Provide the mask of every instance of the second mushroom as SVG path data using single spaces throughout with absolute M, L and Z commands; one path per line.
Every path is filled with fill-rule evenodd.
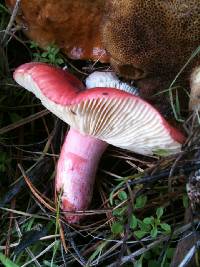
M 184 141 L 184 136 L 176 129 L 169 125 L 161 115 L 149 104 L 140 98 L 130 93 L 119 90 L 115 88 L 111 82 L 109 85 L 100 85 L 96 82 L 95 88 L 87 90 L 83 84 L 75 77 L 68 72 L 58 68 L 42 63 L 28 63 L 17 68 L 14 74 L 14 80 L 19 84 L 36 95 L 41 101 L 44 106 L 65 122 L 71 126 L 69 131 L 65 138 L 57 166 L 56 183 L 56 188 L 58 192 L 62 192 L 61 201 L 61 208 L 66 212 L 66 220 L 70 223 L 78 223 L 82 217 L 77 214 L 72 216 L 67 214 L 67 212 L 73 212 L 87 209 L 91 201 L 94 181 L 98 164 L 102 154 L 109 144 L 144 155 L 151 155 L 156 151 L 160 149 L 166 149 L 169 154 L 178 153 L 181 149 L 181 145 Z

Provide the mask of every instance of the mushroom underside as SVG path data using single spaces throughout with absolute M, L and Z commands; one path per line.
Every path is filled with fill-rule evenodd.
M 30 74 L 23 75 L 14 75 L 17 82 L 35 94 L 37 98 L 39 98 L 44 106 L 61 119 L 79 132 L 86 135 L 90 135 L 106 142 L 112 145 L 144 155 L 152 154 L 159 149 L 166 149 L 169 154 L 175 153 L 180 151 L 182 138 L 181 134 L 177 134 L 175 139 L 173 135 L 174 130 L 151 105 L 139 98 L 128 93 L 120 92 L 116 89 L 110 88 L 99 88 L 81 91 L 72 97 L 68 96 L 68 102 L 60 104 L 51 97 L 51 87 L 49 86 L 46 93 L 40 85 L 40 88 Z M 59 95 L 55 98 L 58 99 Z

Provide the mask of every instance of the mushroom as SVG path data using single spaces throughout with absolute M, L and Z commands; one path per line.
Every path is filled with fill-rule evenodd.
M 71 128 L 66 136 L 58 162 L 56 178 L 56 188 L 58 192 L 61 191 L 61 206 L 64 211 L 71 211 L 86 210 L 91 200 L 95 175 L 99 161 L 108 144 L 109 144 L 144 155 L 152 155 L 157 149 L 165 149 L 171 154 L 179 152 L 184 139 L 183 135 L 177 130 L 168 124 L 156 110 L 149 104 L 140 98 L 129 93 L 115 88 L 97 87 L 86 90 L 83 84 L 76 78 L 66 71 L 43 63 L 27 63 L 17 68 L 14 74 L 14 80 L 19 84 L 36 95 L 41 101 L 44 106 L 65 122 L 71 126 Z M 69 223 L 78 223 L 83 216 L 75 215 L 68 215 L 66 212 L 66 218 Z
M 104 87 L 115 88 L 128 92 L 137 96 L 139 95 L 138 90 L 137 88 L 132 86 L 125 82 L 121 82 L 117 76 L 114 72 L 105 72 L 95 71 L 87 77 L 86 81 L 86 85 L 87 89 L 91 88 L 100 87 Z
M 149 97 L 149 87 L 152 95 L 163 89 L 163 85 L 167 88 L 190 56 L 199 45 L 200 41 L 200 0 L 167 1 L 153 0 L 155 1 L 141 0 L 125 0 L 121 1 L 111 0 L 106 1 L 104 18 L 102 25 L 102 41 L 106 49 L 110 55 L 110 62 L 115 71 L 125 78 L 137 80 L 136 84 L 141 90 L 141 94 L 145 97 Z M 199 56 L 194 56 L 188 65 L 186 70 L 181 73 L 179 84 L 183 86 L 188 80 L 188 73 L 190 73 L 193 67 L 199 64 Z M 164 101 L 167 101 L 165 96 Z
M 29 1 L 25 0 L 20 0 L 20 8 L 16 18 L 17 22 L 21 27 L 27 36 L 41 47 L 46 48 L 49 44 L 54 44 L 60 48 L 69 58 L 76 59 L 86 59 L 99 60 L 102 62 L 109 62 L 109 57 L 102 44 L 100 32 L 103 13 L 105 4 L 105 0 L 97 0 L 93 1 L 83 0 L 70 1 L 62 0 L 33 0 Z M 16 0 L 6 0 L 6 5 L 12 10 L 17 2 Z

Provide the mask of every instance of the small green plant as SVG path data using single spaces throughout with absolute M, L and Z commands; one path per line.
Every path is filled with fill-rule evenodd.
M 61 54 L 60 53 L 60 49 L 55 45 L 54 44 L 47 46 L 45 50 L 41 50 L 36 42 L 31 42 L 30 48 L 36 51 L 32 54 L 33 56 L 33 60 L 39 62 L 43 62 L 51 64 L 58 66 L 59 66 L 64 63 L 64 61 Z
M 117 196 L 117 197 L 113 199 L 113 205 L 117 207 L 113 210 L 113 214 L 115 218 L 115 222 L 111 225 L 111 230 L 114 235 L 124 234 L 125 226 L 126 224 L 126 230 L 129 223 L 129 237 L 131 240 L 133 236 L 134 237 L 139 240 L 146 236 L 150 236 L 153 240 L 160 234 L 169 234 L 171 231 L 171 226 L 168 224 L 162 221 L 162 219 L 164 212 L 164 207 L 159 207 L 155 210 L 155 214 L 147 217 L 141 218 L 137 215 L 141 209 L 145 208 L 148 200 L 146 195 L 141 195 L 136 198 L 131 212 L 130 209 L 130 205 L 128 205 L 129 197 L 125 191 L 120 191 Z M 134 263 L 134 267 L 141 267 L 145 266 L 152 267 L 169 267 L 174 249 L 169 247 L 167 247 L 163 252 L 163 245 L 159 245 L 142 254 Z M 161 253 L 163 255 L 161 259 L 160 257 Z
M 174 252 L 174 248 L 169 247 L 167 248 L 166 249 L 164 254 L 161 260 L 159 262 L 160 255 L 163 251 L 163 246 L 161 245 L 162 246 L 157 246 L 146 252 L 140 256 L 138 260 L 134 263 L 134 267 L 140 267 L 144 266 L 153 267 L 170 267 L 172 257 L 173 257 Z
M 161 217 L 162 217 L 164 212 L 164 208 L 162 207 L 157 208 L 155 216 L 146 217 L 142 220 L 136 217 L 135 212 L 135 210 L 144 208 L 147 202 L 147 196 L 143 195 L 140 195 L 140 196 L 136 198 L 134 205 L 132 214 L 130 215 L 129 216 L 129 222 L 130 230 L 131 228 L 133 234 L 136 238 L 140 239 L 149 234 L 152 238 L 156 238 L 159 233 L 165 234 L 169 234 L 171 232 L 171 228 L 170 225 L 161 221 Z M 113 210 L 113 214 L 117 220 L 112 224 L 111 229 L 113 234 L 119 234 L 124 232 L 124 224 L 127 223 L 127 208 L 128 210 L 127 204 L 123 206 Z M 118 195 L 118 199 L 114 200 L 115 205 L 120 205 L 120 202 L 127 201 L 128 197 L 125 191 L 121 191 Z
M 171 232 L 171 228 L 169 224 L 162 222 L 161 223 L 161 218 L 164 212 L 164 210 L 162 207 L 158 207 L 156 211 L 156 216 L 154 217 L 152 216 L 144 218 L 143 221 L 139 220 L 138 221 L 138 226 L 139 230 L 134 232 L 137 238 L 140 238 L 146 235 L 146 234 L 150 234 L 152 238 L 156 238 L 159 233 L 168 234 Z

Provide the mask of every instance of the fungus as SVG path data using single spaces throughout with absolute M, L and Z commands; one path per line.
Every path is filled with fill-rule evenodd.
M 106 1 L 105 16 L 102 26 L 102 39 L 104 46 L 111 56 L 110 61 L 115 71 L 124 77 L 136 80 L 142 80 L 146 78 L 153 78 L 157 84 L 158 77 L 167 84 L 172 80 L 186 62 L 193 52 L 199 46 L 200 40 L 200 0 L 169 1 L 125 0 L 124 1 L 110 0 Z M 195 64 L 199 62 L 199 56 L 196 56 L 188 66 L 186 72 L 181 75 L 182 80 L 189 78 L 186 75 Z
M 91 88 L 100 87 L 104 87 L 115 88 L 128 92 L 137 96 L 139 95 L 138 90 L 136 87 L 132 86 L 125 82 L 121 82 L 117 76 L 114 72 L 105 72 L 95 71 L 87 77 L 86 81 L 86 85 L 87 89 Z
M 59 47 L 69 57 L 75 59 L 84 59 L 99 60 L 103 62 L 110 62 L 115 71 L 119 73 L 122 77 L 135 80 L 136 85 L 141 89 L 141 96 L 149 100 L 155 93 L 168 87 L 176 75 L 185 64 L 187 60 L 195 49 L 199 46 L 200 40 L 200 0 L 169 1 L 125 0 L 121 1 L 113 0 L 77 0 L 73 1 L 59 0 L 30 0 L 32 1 L 20 0 L 20 8 L 16 20 L 22 27 L 27 36 L 44 48 L 53 43 Z M 188 81 L 188 72 L 199 63 L 199 55 L 196 55 L 187 67 L 181 74 L 179 82 L 183 85 Z M 6 0 L 6 5 L 12 9 L 17 0 Z M 160 98 L 166 102 L 166 98 Z
M 97 0 L 93 1 L 83 0 L 70 1 L 62 0 L 33 0 L 29 1 L 25 0 L 20 0 L 20 8 L 16 19 L 19 25 L 21 25 L 24 32 L 30 39 L 37 43 L 40 47 L 45 48 L 50 44 L 54 44 L 60 48 L 69 58 L 76 59 L 84 59 L 99 60 L 102 62 L 108 62 L 108 57 L 101 41 L 100 30 L 100 26 L 102 19 L 105 0 Z M 12 9 L 15 6 L 16 0 L 6 0 L 6 5 Z
M 63 211 L 69 211 L 86 210 L 91 200 L 95 175 L 99 161 L 108 144 L 109 144 L 144 155 L 152 155 L 157 149 L 165 149 L 171 154 L 179 152 L 184 138 L 182 134 L 166 122 L 159 113 L 149 104 L 140 98 L 129 93 L 115 88 L 99 87 L 96 83 L 96 87 L 86 90 L 83 84 L 76 78 L 66 71 L 43 63 L 27 63 L 17 68 L 14 74 L 14 78 L 16 82 L 34 94 L 39 98 L 44 106 L 65 122 L 71 126 L 70 130 L 66 136 L 58 162 L 56 178 L 56 187 L 57 191 L 62 191 L 61 203 Z M 69 223 L 76 223 L 80 221 L 81 216 L 75 215 L 68 216 L 66 212 L 66 218 Z

